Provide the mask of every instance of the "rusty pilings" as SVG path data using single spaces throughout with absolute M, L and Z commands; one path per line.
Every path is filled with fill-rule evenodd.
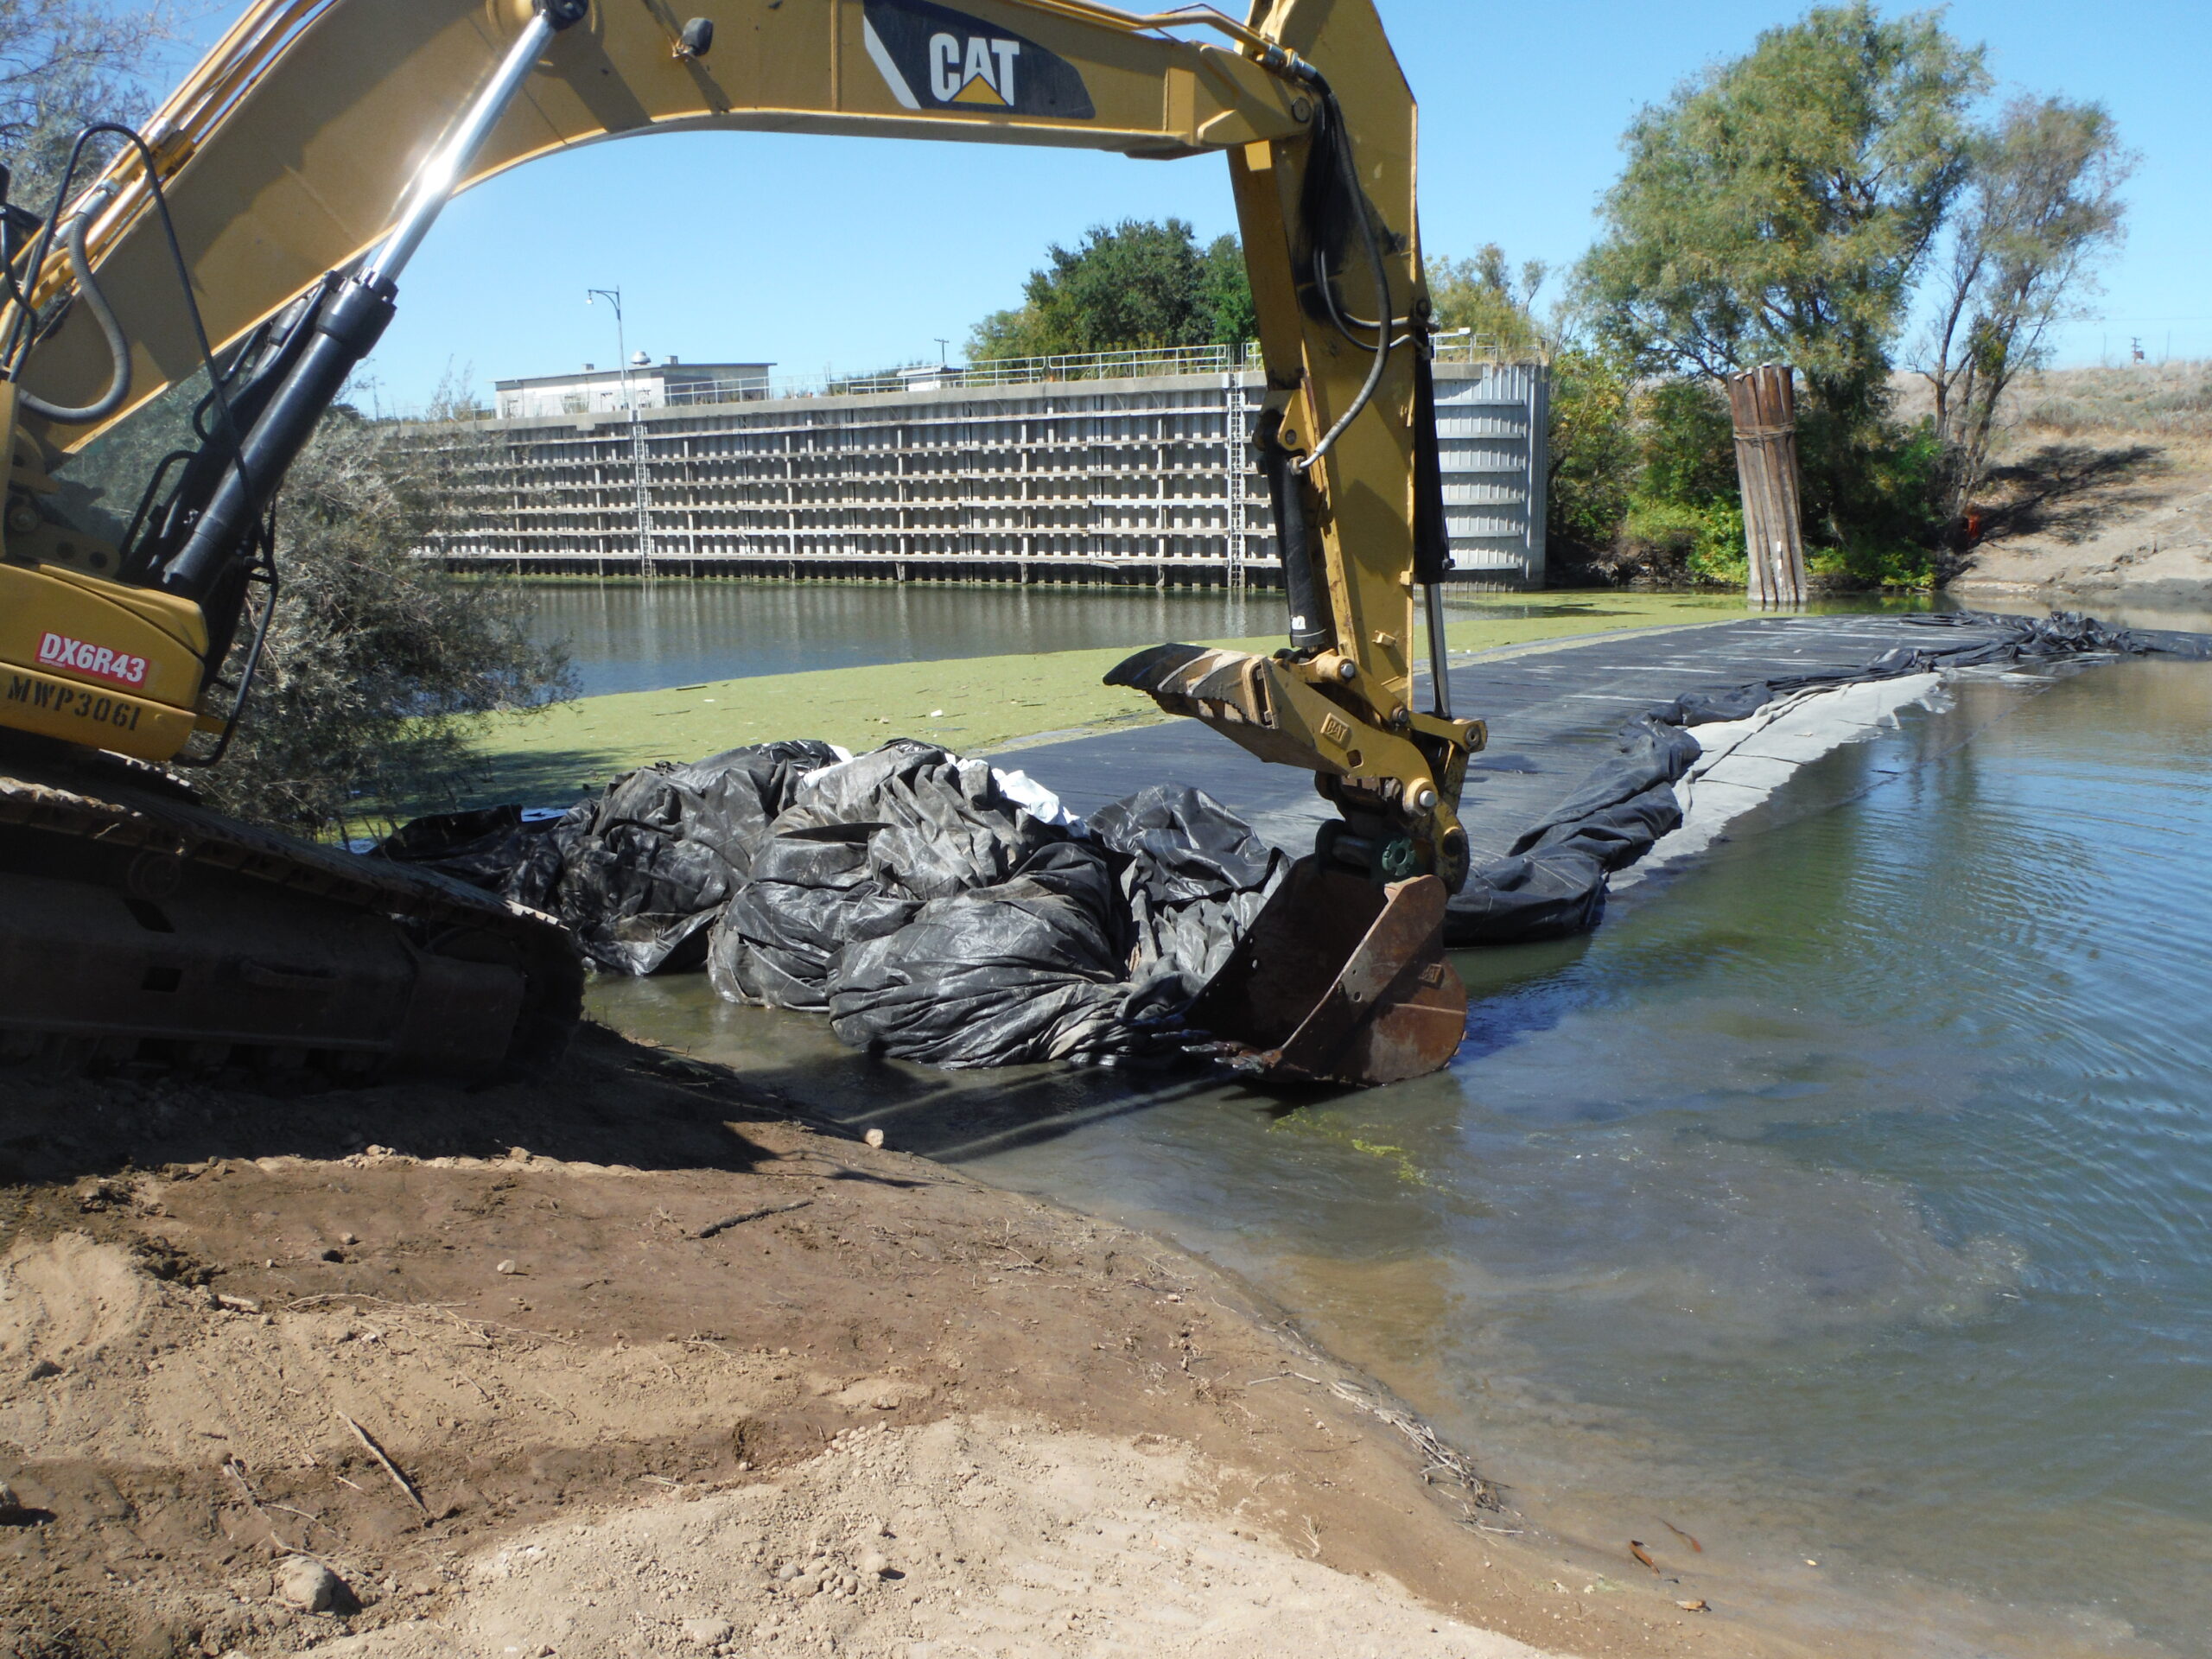
M 1800 605 L 1807 596 L 1807 583 L 1801 522 L 1798 458 L 1796 439 L 1793 370 L 1785 365 L 1769 364 L 1726 378 L 1744 511 L 1748 568 L 1747 604 L 1761 607 Z

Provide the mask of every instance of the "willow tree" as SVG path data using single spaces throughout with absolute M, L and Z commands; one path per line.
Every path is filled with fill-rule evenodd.
M 1891 354 L 1947 213 L 1970 175 L 1973 104 L 1988 84 L 1981 49 L 1955 41 L 1935 12 L 1886 17 L 1864 1 L 1810 10 L 1798 22 L 1762 33 L 1751 52 L 1684 84 L 1666 104 L 1643 110 L 1625 135 L 1626 167 L 1602 205 L 1605 234 L 1580 266 L 1580 289 L 1596 335 L 1640 372 L 1721 378 L 1770 360 L 1789 365 L 1803 377 L 1809 409 L 1824 429 L 1807 444 L 1813 499 L 1844 518 L 1887 409 Z
M 1468 329 L 1477 341 L 1510 354 L 1541 355 L 1550 345 L 1534 314 L 1535 301 L 1549 272 L 1543 261 L 1525 261 L 1516 272 L 1509 264 L 1503 249 L 1495 243 L 1483 245 L 1471 258 L 1431 260 L 1427 270 L 1438 327 L 1448 331 Z
M 1936 437 L 1944 448 L 1946 512 L 1955 528 L 1986 476 L 1999 407 L 2013 379 L 2047 361 L 2053 325 L 2079 313 L 2097 260 L 2117 247 L 2123 235 L 2125 207 L 2120 192 L 2135 162 L 2101 105 L 2022 96 L 1975 143 L 1971 180 L 1955 223 L 1928 340 L 1916 365 L 1932 392 Z
M 158 77 L 188 16 L 168 0 L 138 5 L 88 3 L 86 0 L 0 0 L 0 155 L 12 173 L 11 196 L 18 204 L 42 213 L 48 211 L 79 131 L 98 121 L 134 122 L 150 106 L 149 79 Z M 86 182 L 116 141 L 102 137 L 90 149 L 94 166 L 79 165 L 79 183 Z

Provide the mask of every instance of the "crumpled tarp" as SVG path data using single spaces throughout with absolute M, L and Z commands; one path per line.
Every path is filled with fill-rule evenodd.
M 1634 863 L 1682 821 L 1674 786 L 1702 753 L 1689 728 L 1704 723 L 1741 720 L 1777 698 L 1796 693 L 1946 670 L 2095 653 L 2202 655 L 2206 643 L 2198 636 L 2147 634 L 2109 626 L 2080 613 L 2056 612 L 2041 619 L 1959 611 L 1913 615 L 1904 620 L 1935 630 L 1965 627 L 2000 629 L 1999 637 L 1953 645 L 1896 648 L 1860 668 L 1820 672 L 1684 694 L 1635 718 L 1616 737 L 1618 757 L 1596 768 L 1576 791 L 1516 839 L 1504 858 L 1478 868 L 1448 905 L 1444 938 L 1451 947 L 1505 944 L 1562 937 L 1596 928 L 1605 911 L 1608 875 Z
M 1179 1053 L 1205 1040 L 1179 1020 L 1289 863 L 1213 799 L 1190 787 L 1152 785 L 1072 828 L 1027 781 L 924 742 L 901 739 L 856 758 L 810 741 L 739 748 L 689 766 L 658 765 L 628 773 L 556 820 L 534 824 L 512 807 L 414 821 L 382 844 L 378 855 L 429 864 L 561 918 L 601 968 L 639 976 L 704 965 L 721 995 L 760 1005 L 827 1014 L 841 1039 L 855 1046 L 947 1067 L 1052 1060 L 1124 1065 Z
M 1029 780 L 918 741 L 899 740 L 857 758 L 814 741 L 738 747 L 691 765 L 643 767 L 556 818 L 508 807 L 416 820 L 373 855 L 430 865 L 560 918 L 600 967 L 635 976 L 705 966 L 719 992 L 735 1001 L 824 1014 L 846 1043 L 903 1058 L 960 1068 L 1058 1059 L 1116 1065 L 1154 1060 L 1204 1046 L 1180 1017 L 1242 937 L 1291 862 L 1215 800 L 1193 788 L 1153 785 L 1074 824 Z M 1603 917 L 1609 875 L 1637 861 L 1682 819 L 1674 787 L 1700 756 L 1696 725 L 1742 719 L 1779 696 L 1937 670 L 2094 652 L 2205 652 L 2203 639 L 2116 631 L 2071 613 L 2031 620 L 1952 613 L 1909 619 L 1932 630 L 1979 624 L 1974 640 L 1893 651 L 1862 668 L 1689 693 L 1639 715 L 1618 734 L 1616 753 L 1450 900 L 1445 940 L 1454 946 L 1522 942 L 1589 931 Z

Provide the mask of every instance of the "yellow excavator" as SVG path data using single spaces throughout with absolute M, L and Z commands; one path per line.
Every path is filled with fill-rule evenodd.
M 1085 147 L 1143 158 L 1227 157 L 1258 318 L 1268 385 L 1253 438 L 1272 493 L 1289 613 L 1288 645 L 1268 657 L 1168 644 L 1133 656 L 1109 676 L 1274 761 L 1308 769 L 1338 813 L 1191 1014 L 1255 1069 L 1284 1078 L 1378 1083 L 1437 1070 L 1459 1043 L 1466 997 L 1440 946 L 1444 904 L 1469 868 L 1456 805 L 1482 723 L 1450 714 L 1439 593 L 1448 564 L 1429 362 L 1431 318 L 1414 212 L 1415 105 L 1370 0 L 1256 0 L 1246 22 L 1200 5 L 1144 16 L 1071 0 L 258 0 L 141 129 L 106 126 L 112 159 L 66 175 L 49 212 L 0 207 L 0 422 L 9 462 L 0 594 L 0 1057 L 313 1068 L 341 1077 L 410 1069 L 466 1076 L 550 1059 L 579 1016 L 581 968 L 565 934 L 547 918 L 453 882 L 266 832 L 205 810 L 181 778 L 219 760 L 245 710 L 280 576 L 272 511 L 288 468 L 393 315 L 404 270 L 448 199 L 479 181 L 569 146 L 633 134 L 716 128 Z M 194 442 L 153 467 L 120 540 L 92 535 L 62 506 L 67 460 L 159 395 L 194 391 Z M 1433 706 L 1415 708 L 1416 589 L 1427 604 Z

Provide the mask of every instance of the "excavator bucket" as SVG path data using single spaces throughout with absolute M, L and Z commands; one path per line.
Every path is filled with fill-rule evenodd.
M 1214 976 L 1189 1012 L 1187 1020 L 1224 1043 L 1230 1063 L 1260 1076 L 1287 1081 L 1375 1085 L 1430 1074 L 1447 1065 L 1465 1034 L 1467 991 L 1445 955 L 1441 937 L 1447 890 L 1431 874 L 1383 885 L 1306 857 L 1295 863 L 1229 962 Z

